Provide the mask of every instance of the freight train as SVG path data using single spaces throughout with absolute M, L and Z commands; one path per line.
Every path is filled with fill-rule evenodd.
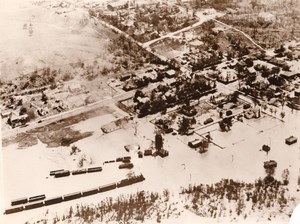
M 10 214 L 32 209 L 39 208 L 45 206 L 47 206 L 71 200 L 78 199 L 78 198 L 92 195 L 112 190 L 118 188 L 123 187 L 140 182 L 144 181 L 145 179 L 144 177 L 141 173 L 140 175 L 127 178 L 115 183 L 112 183 L 83 191 L 80 191 L 56 197 L 50 198 L 46 198 L 46 196 L 44 195 L 40 195 L 27 198 L 21 198 L 11 201 L 11 205 L 12 207 L 5 210 L 4 214 Z

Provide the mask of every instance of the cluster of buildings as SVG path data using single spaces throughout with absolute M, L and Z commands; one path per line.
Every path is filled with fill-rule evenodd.
M 110 23 L 132 36 L 137 40 L 141 42 L 146 42 L 164 35 L 171 31 L 172 32 L 194 23 L 196 20 L 195 15 L 189 11 L 184 10 L 180 8 L 174 4 L 168 4 L 168 2 L 159 2 L 151 3 L 140 5 L 136 4 L 135 1 L 118 1 L 107 4 L 107 11 L 102 12 L 97 14 L 100 18 L 105 20 Z

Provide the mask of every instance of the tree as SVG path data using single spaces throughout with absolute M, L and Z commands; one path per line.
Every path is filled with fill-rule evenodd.
M 222 121 L 219 122 L 219 126 L 221 130 L 222 131 L 227 131 L 228 130 L 226 124 Z
M 273 74 L 278 74 L 280 72 L 280 68 L 276 66 L 274 67 L 272 67 L 271 72 Z
M 43 92 L 42 91 L 42 96 L 41 100 L 46 104 L 47 104 L 48 99 L 47 95 Z
M 27 114 L 27 109 L 24 107 L 22 107 L 19 112 L 19 115 L 23 115 Z
M 29 79 L 32 85 L 33 84 L 35 83 L 38 76 L 38 72 L 36 71 L 35 71 L 30 75 Z
M 178 130 L 179 134 L 186 134 L 188 131 L 190 127 L 190 123 L 188 118 L 185 117 L 184 116 L 179 124 L 179 128 Z
M 155 137 L 155 147 L 158 151 L 162 149 L 163 147 L 163 139 L 161 134 L 156 134 Z
M 252 60 L 249 58 L 248 57 L 245 61 L 245 62 L 247 66 L 248 67 L 252 67 L 254 65 L 253 60 Z
M 137 102 L 137 98 L 139 97 L 143 98 L 145 95 L 144 94 L 141 90 L 137 90 L 135 93 L 134 98 L 133 96 L 133 101 L 136 102 Z
M 288 169 L 284 169 L 282 173 L 283 184 L 286 185 L 288 185 L 289 181 L 289 175 L 290 173 Z
M 267 156 L 268 154 L 271 149 L 268 145 L 263 145 L 262 148 L 262 150 L 266 152 Z
M 141 106 L 139 116 L 142 117 L 148 115 L 150 113 L 151 105 L 149 101 L 146 102 Z
M 281 118 L 283 119 L 285 116 L 285 112 L 283 110 L 280 114 Z
M 20 99 L 17 104 L 17 106 L 22 106 L 23 105 L 23 101 L 24 100 Z
M 34 120 L 35 118 L 35 113 L 33 109 L 28 109 L 27 112 L 29 122 L 30 120 Z

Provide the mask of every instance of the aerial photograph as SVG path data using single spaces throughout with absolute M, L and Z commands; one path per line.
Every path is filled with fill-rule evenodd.
M 0 185 L 0 224 L 150 224 L 154 223 L 171 224 L 288 224 L 300 199 L 300 0 L 0 0 L 0 110 L 1 114 Z

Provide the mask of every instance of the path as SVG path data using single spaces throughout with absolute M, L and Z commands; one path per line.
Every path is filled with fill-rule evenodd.
M 211 15 L 204 15 L 201 17 L 200 18 L 198 15 L 199 21 L 189 26 L 173 32 L 167 34 L 156 39 L 147 42 L 143 44 L 142 44 L 144 48 L 148 48 L 149 47 L 156 42 L 164 39 L 172 37 L 180 33 L 184 32 L 189 31 L 189 30 L 201 25 L 202 24 L 207 21 L 213 19 L 221 14 L 213 14 Z
M 55 115 L 40 119 L 43 122 L 38 123 L 38 119 L 33 122 L 27 124 L 29 125 L 25 127 L 17 127 L 14 129 L 12 129 L 2 132 L 2 139 L 6 139 L 12 137 L 17 134 L 26 132 L 35 128 L 39 128 L 66 118 L 98 109 L 104 106 L 117 103 L 118 101 L 122 101 L 133 97 L 136 91 L 137 90 L 133 90 L 131 91 L 119 94 L 113 97 L 108 99 L 102 100 L 71 110 L 60 113 Z M 156 88 L 160 83 L 155 83 L 143 89 L 143 91 L 151 91 L 151 90 Z
M 220 21 L 216 19 L 211 19 L 214 21 L 225 26 L 234 30 L 241 33 L 242 34 L 257 47 L 261 50 L 264 51 L 265 51 L 262 47 L 255 42 L 249 35 L 238 29 L 231 26 Z

